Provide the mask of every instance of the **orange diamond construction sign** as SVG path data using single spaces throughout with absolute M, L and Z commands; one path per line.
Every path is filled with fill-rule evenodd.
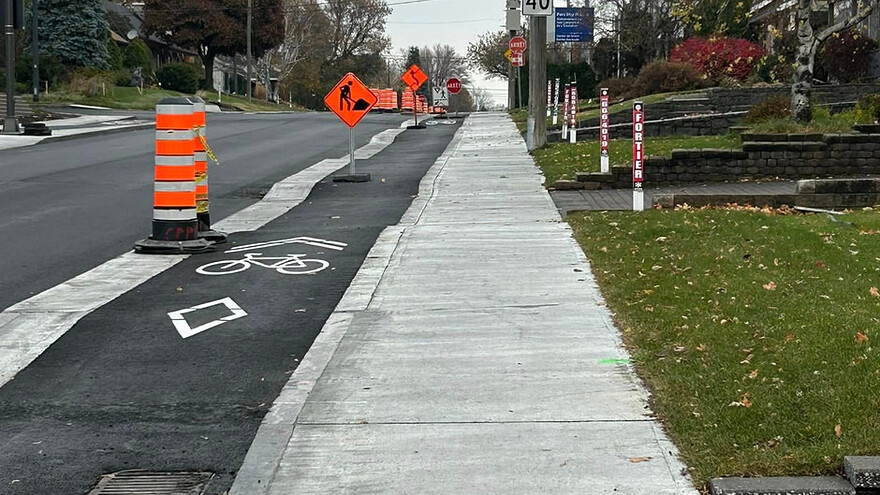
M 326 96 L 324 100 L 326 106 L 351 128 L 354 128 L 378 101 L 378 97 L 371 91 L 352 73 L 347 73 L 339 82 Z
M 402 75 L 401 80 L 408 86 L 410 90 L 415 91 L 419 89 L 428 79 L 428 77 L 417 65 L 413 65 Z

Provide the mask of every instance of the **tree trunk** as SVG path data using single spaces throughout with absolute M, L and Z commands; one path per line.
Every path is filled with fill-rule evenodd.
M 798 29 L 797 33 L 798 45 L 796 57 L 796 66 L 793 79 L 791 98 L 791 108 L 792 116 L 798 123 L 808 123 L 812 120 L 811 96 L 814 62 L 817 42 L 810 24 L 810 15 L 811 9 L 809 0 L 799 0 L 797 13 L 798 19 Z
M 207 54 L 204 55 L 200 54 L 200 57 L 204 67 L 205 73 L 205 79 L 203 84 L 202 89 L 209 91 L 214 91 L 213 80 L 213 67 L 216 54 L 209 50 Z

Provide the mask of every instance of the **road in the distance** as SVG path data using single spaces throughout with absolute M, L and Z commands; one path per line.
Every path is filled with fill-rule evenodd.
M 154 131 L 146 130 L 43 144 L 29 147 L 0 151 L 0 279 L 0 310 L 69 279 L 131 249 L 134 242 L 147 236 L 151 230 L 153 175 Z M 348 153 L 348 128 L 330 113 L 250 114 L 208 114 L 207 132 L 209 141 L 221 162 L 221 166 L 209 166 L 211 217 L 216 221 L 251 204 L 275 182 L 327 158 L 338 158 Z M 361 147 L 374 135 L 386 129 L 398 127 L 407 117 L 373 114 L 367 116 L 356 129 L 356 144 Z

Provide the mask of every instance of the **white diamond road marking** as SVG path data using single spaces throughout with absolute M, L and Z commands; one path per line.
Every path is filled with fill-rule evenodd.
M 231 297 L 226 298 L 202 304 L 181 310 L 168 313 L 178 333 L 185 339 L 228 322 L 247 316 L 247 313 L 233 301 Z M 195 328 L 191 328 L 184 315 L 214 306 L 225 305 L 232 313 L 231 315 L 206 323 Z

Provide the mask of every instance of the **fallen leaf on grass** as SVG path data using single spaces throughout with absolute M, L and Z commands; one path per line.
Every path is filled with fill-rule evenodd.
M 855 337 L 855 339 L 857 343 L 861 343 L 868 342 L 869 338 L 866 334 L 862 332 L 858 332 Z
M 870 288 L 869 292 L 871 296 L 876 297 L 880 297 L 880 290 L 875 286 L 874 286 Z
M 638 463 L 647 462 L 653 459 L 651 458 L 653 457 L 632 457 L 634 458 L 630 458 L 627 460 L 631 463 Z
M 774 291 L 776 288 L 776 284 L 772 281 L 768 283 L 763 285 L 763 288 L 766 290 Z
M 826 265 L 825 264 L 822 260 L 818 260 L 815 264 L 816 267 L 822 269 L 820 268 L 825 268 Z
M 756 369 L 755 369 L 748 375 L 750 379 L 754 380 L 755 379 L 758 377 L 759 373 L 760 372 Z
M 842 427 L 840 423 L 838 423 L 835 427 L 835 429 L 834 429 L 836 437 L 840 438 L 842 434 Z

